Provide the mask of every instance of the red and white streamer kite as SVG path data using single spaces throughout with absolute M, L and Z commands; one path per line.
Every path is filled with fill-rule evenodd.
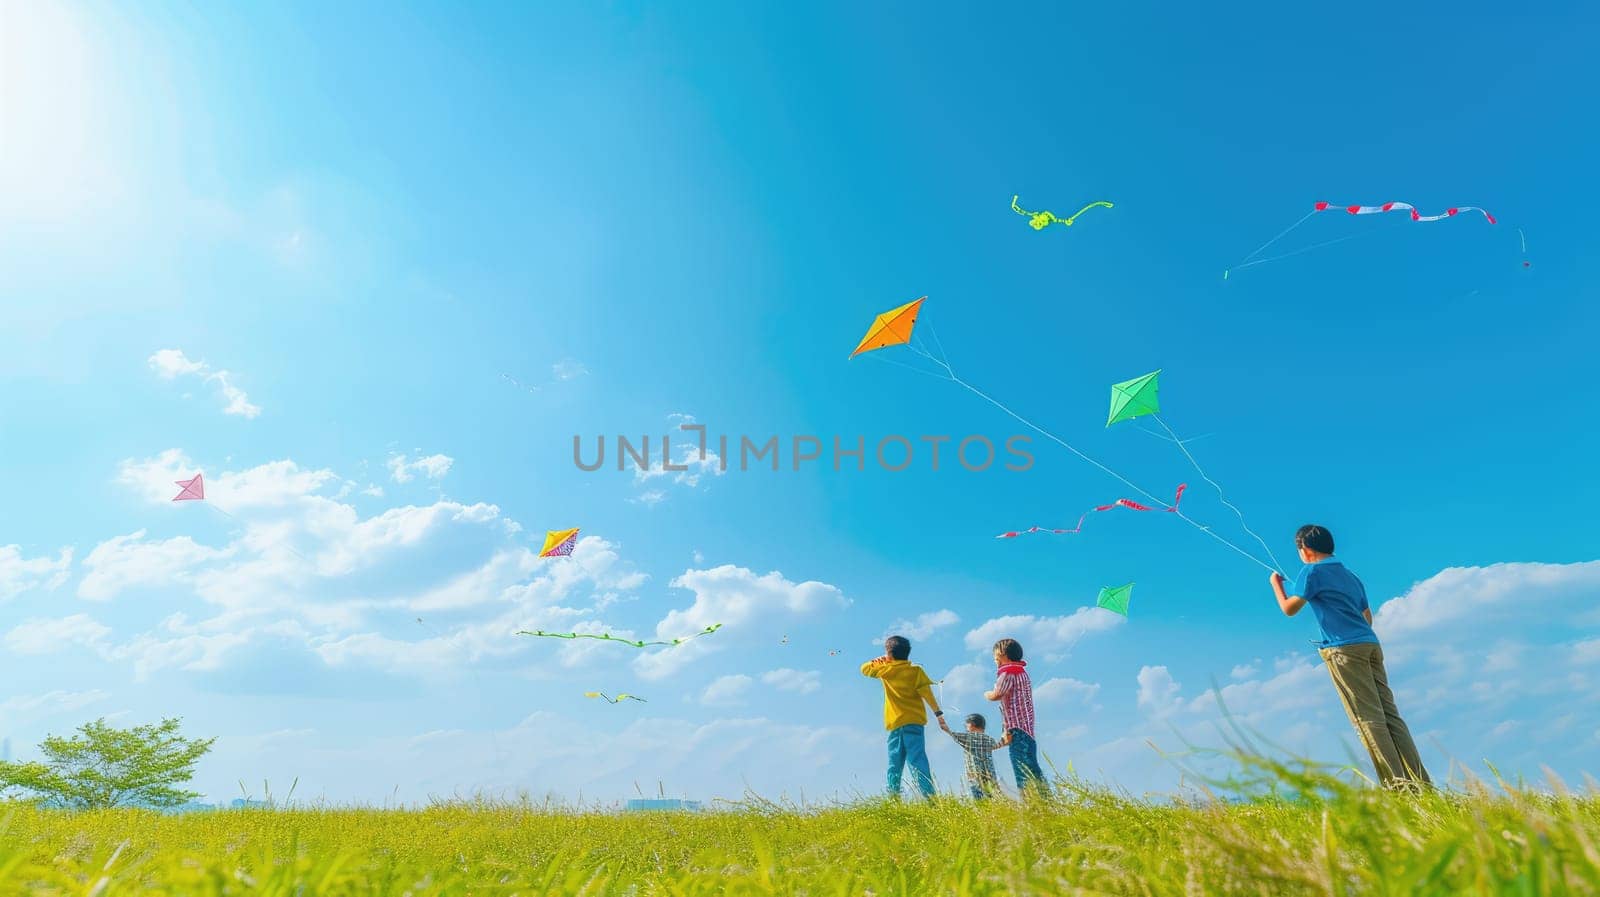
M 1478 212 L 1492 225 L 1497 223 L 1492 214 L 1480 207 L 1452 207 L 1437 215 L 1423 215 L 1412 204 L 1401 202 L 1389 202 L 1375 206 L 1353 205 L 1340 207 L 1325 201 L 1315 202 L 1313 209 L 1287 228 L 1245 257 L 1238 263 L 1222 272 L 1225 280 L 1232 272 L 1279 260 L 1374 233 L 1377 229 L 1342 236 L 1269 257 L 1260 257 L 1262 253 L 1318 213 L 1332 209 L 1340 208 L 1353 215 L 1379 214 L 1394 211 L 1407 211 L 1414 222 L 1436 221 L 1453 217 L 1462 212 Z
M 1496 220 L 1487 210 L 1477 207 L 1461 207 L 1449 208 L 1442 214 L 1427 216 L 1422 215 L 1414 206 L 1403 202 L 1390 202 L 1374 206 L 1351 205 L 1342 208 L 1352 215 L 1359 215 L 1384 213 L 1396 210 L 1408 210 L 1413 221 L 1436 221 L 1455 216 L 1460 212 L 1475 211 L 1481 213 L 1490 224 L 1497 224 Z M 1325 201 L 1315 203 L 1315 211 L 1324 211 L 1335 207 Z
M 1095 507 L 1083 514 L 1075 527 L 1070 529 L 1050 528 L 1035 526 L 1023 530 L 1006 532 L 994 537 L 1000 539 L 1011 539 L 1026 534 L 1046 534 L 1055 535 L 1080 533 L 1086 518 L 1092 513 L 1108 511 L 1120 507 L 1139 512 L 1159 511 L 1176 514 L 1187 484 L 1180 484 L 1177 488 L 1173 504 L 1169 507 L 1157 509 L 1121 497 L 1112 503 Z

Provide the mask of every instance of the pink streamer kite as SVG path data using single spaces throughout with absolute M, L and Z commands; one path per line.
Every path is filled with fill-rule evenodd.
M 1095 507 L 1083 514 L 1075 527 L 1070 529 L 1046 528 L 1035 526 L 1023 530 L 1006 532 L 994 537 L 998 539 L 1010 539 L 1026 534 L 1049 534 L 1054 535 L 1079 533 L 1089 514 L 1107 511 L 1119 507 L 1141 512 L 1149 512 L 1158 510 L 1169 513 L 1176 513 L 1187 484 L 1180 484 L 1177 488 L 1173 504 L 1169 507 L 1157 509 L 1121 497 L 1112 503 Z

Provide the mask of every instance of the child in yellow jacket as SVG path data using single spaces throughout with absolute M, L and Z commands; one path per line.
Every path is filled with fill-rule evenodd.
M 934 792 L 930 766 L 925 749 L 924 730 L 927 720 L 924 703 L 933 709 L 935 717 L 942 719 L 943 715 L 933 692 L 931 679 L 922 668 L 909 662 L 910 640 L 898 635 L 886 638 L 884 655 L 864 663 L 860 668 L 863 675 L 881 680 L 885 696 L 884 716 L 888 739 L 887 791 L 893 796 L 899 797 L 904 766 L 909 763 L 918 789 L 923 796 L 931 798 Z

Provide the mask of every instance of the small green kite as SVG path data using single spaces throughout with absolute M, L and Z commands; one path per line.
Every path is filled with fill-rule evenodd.
M 1097 602 L 1097 607 L 1128 617 L 1128 610 L 1134 583 L 1130 583 L 1121 586 L 1104 588 L 1100 591 Z
M 1159 385 L 1158 380 L 1159 370 L 1147 374 L 1112 386 L 1110 413 L 1108 418 L 1107 427 L 1119 422 L 1132 419 L 1147 414 L 1159 413 L 1158 392 Z

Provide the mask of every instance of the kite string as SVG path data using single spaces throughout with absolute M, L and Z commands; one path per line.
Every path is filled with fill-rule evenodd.
M 1016 420 L 1065 448 L 1080 458 L 1126 485 L 1155 504 L 1163 504 L 1162 500 L 1054 434 L 1034 423 L 955 375 L 948 362 L 937 359 L 913 345 L 913 350 L 944 368 L 950 380 L 990 403 Z M 1237 553 L 1272 572 L 1278 572 L 1276 568 L 1239 547 L 1208 527 L 1189 517 L 1181 510 L 1174 508 L 1173 514 Z
M 865 357 L 872 358 L 884 363 L 893 365 L 913 372 L 925 376 L 927 376 L 942 380 L 947 379 L 940 374 L 890 359 L 891 358 L 882 357 L 880 353 L 869 353 Z
M 1229 271 L 1238 270 L 1288 258 L 1307 252 L 1380 232 L 1376 230 L 1370 230 L 1359 233 L 1347 235 L 1290 251 L 1279 255 L 1253 260 L 1235 266 Z
M 1238 518 L 1242 528 L 1261 545 L 1279 572 L 1284 569 L 1266 541 L 1262 537 L 1249 527 L 1241 510 L 1227 499 L 1220 484 L 1211 478 L 1175 432 L 1159 414 L 1152 414 L 1152 416 L 1170 436 L 1172 441 L 1179 449 L 1205 481 L 1214 487 L 1222 504 L 1232 510 Z
M 213 501 L 202 499 L 201 503 L 217 513 L 239 525 L 248 531 L 248 524 L 217 506 Z M 315 573 L 316 565 L 311 560 L 285 541 L 281 539 L 273 539 L 272 544 L 283 547 L 312 567 Z
M 1256 256 L 1297 228 L 1316 213 L 1314 209 L 1252 252 L 1235 265 L 1225 270 L 1230 271 L 1242 267 Z
M 507 764 L 506 752 L 499 743 L 496 727 L 491 723 L 487 726 L 495 754 L 494 769 L 498 772 L 504 772 Z M 480 698 L 479 707 L 480 713 L 484 707 L 482 700 L 490 697 L 490 693 L 478 675 L 471 658 L 464 658 L 464 667 L 475 684 Z M 415 618 L 417 623 L 433 633 L 446 644 L 451 644 L 452 638 L 419 616 Z

